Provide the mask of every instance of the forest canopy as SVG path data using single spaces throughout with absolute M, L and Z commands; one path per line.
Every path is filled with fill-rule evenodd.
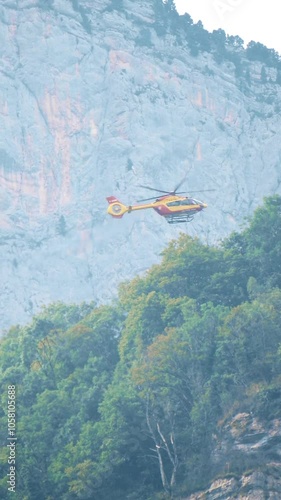
M 281 333 L 281 197 L 276 195 L 265 199 L 242 232 L 232 234 L 218 247 L 205 245 L 200 240 L 183 234 L 164 250 L 161 263 L 152 267 L 146 274 L 121 285 L 117 301 L 111 305 L 98 306 L 94 304 L 68 305 L 57 303 L 44 308 L 29 325 L 12 327 L 0 341 L 1 427 L 1 469 L 0 498 L 9 498 L 7 490 L 8 455 L 7 442 L 7 387 L 16 386 L 16 491 L 14 498 L 30 500 L 41 498 L 52 500 L 59 498 L 66 500 L 83 499 L 150 500 L 182 496 L 206 486 L 213 477 L 221 472 L 219 464 L 215 470 L 209 459 L 218 423 L 240 408 L 253 409 L 260 417 L 269 419 L 280 417 Z M 236 460 L 230 463 L 228 473 L 241 472 L 250 465 Z

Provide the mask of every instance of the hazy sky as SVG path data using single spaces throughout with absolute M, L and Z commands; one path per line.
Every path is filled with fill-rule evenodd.
M 262 43 L 269 48 L 273 48 L 281 54 L 281 47 L 280 10 L 280 0 L 178 0 L 174 0 L 180 15 L 187 11 L 195 22 L 201 20 L 205 28 L 209 31 L 220 28 L 224 29 L 227 34 L 234 35 L 238 35 L 247 43 L 252 40 Z

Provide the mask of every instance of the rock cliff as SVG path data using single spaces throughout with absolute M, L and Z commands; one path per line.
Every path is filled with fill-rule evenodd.
M 240 84 L 232 62 L 215 62 L 212 52 L 201 52 L 193 58 L 186 43 L 170 28 L 161 37 L 155 26 L 157 2 L 151 0 L 97 1 L 81 0 L 3 0 L 0 7 L 1 78 L 0 83 L 0 186 L 1 330 L 14 323 L 25 322 L 44 304 L 59 300 L 67 302 L 104 301 L 114 297 L 119 282 L 145 270 L 159 259 L 161 251 L 169 240 L 184 230 L 209 242 L 218 241 L 240 225 L 265 196 L 280 191 L 280 102 L 281 88 L 276 82 L 276 71 L 272 68 L 264 69 L 260 63 L 247 63 L 249 83 L 246 90 Z M 117 222 L 106 215 L 106 196 L 115 195 L 127 204 L 147 195 L 138 185 L 145 184 L 171 190 L 191 166 L 186 188 L 208 203 L 209 209 L 198 215 L 193 223 L 171 227 L 154 212 L 134 213 Z M 195 194 L 203 189 L 216 189 L 215 192 Z
M 214 436 L 214 447 L 212 455 L 213 469 L 221 471 L 206 490 L 191 495 L 185 500 L 229 500 L 233 499 L 248 500 L 279 500 L 281 496 L 281 482 L 280 478 L 281 468 L 281 424 L 280 419 L 273 419 L 269 421 L 262 420 L 251 413 L 242 412 L 237 414 L 222 426 L 220 435 Z

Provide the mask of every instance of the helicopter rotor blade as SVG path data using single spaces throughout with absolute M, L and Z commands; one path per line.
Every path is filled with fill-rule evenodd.
M 146 199 L 136 200 L 138 203 L 147 201 L 156 200 L 157 198 L 157 196 L 153 196 L 155 197 L 148 198 Z
M 150 190 L 166 194 L 170 194 L 169 193 L 168 191 L 165 191 L 157 189 L 147 186 L 141 185 L 137 185 L 140 187 Z
M 188 192 L 190 193 L 196 193 L 207 192 L 216 191 L 216 189 L 208 189 L 206 190 L 202 190 L 194 191 L 196 190 L 190 191 Z
M 187 177 L 187 172 L 184 177 L 175 187 L 172 193 L 174 193 L 174 195 L 177 191 L 185 181 Z
M 209 189 L 205 190 L 196 190 L 180 192 L 178 192 L 174 195 L 186 194 L 197 193 L 205 192 L 216 191 L 216 189 Z M 173 194 L 175 193 L 171 193 L 169 194 Z
M 181 191 L 178 193 L 166 193 L 168 197 L 169 196 L 176 196 L 179 194 L 185 194 L 189 195 L 192 193 L 206 193 L 212 191 L 218 191 L 215 189 L 200 189 L 197 191 L 194 190 L 190 191 Z M 146 198 L 141 200 L 137 200 L 137 203 L 141 203 L 142 201 L 146 201 L 157 200 L 158 196 L 154 196 L 151 198 Z
M 188 191 L 183 192 L 171 193 L 170 194 L 175 196 L 179 195 L 183 195 L 184 194 L 188 196 L 194 193 L 201 193 L 206 192 L 217 191 L 214 189 L 209 189 L 205 190 L 194 190 L 190 191 L 186 192 Z
M 184 176 L 181 180 L 175 187 L 173 192 L 171 193 L 176 194 L 177 191 L 186 180 L 190 171 L 193 167 L 193 163 L 191 166 L 190 163 L 187 167 L 187 168 L 186 172 Z
M 196 193 L 209 192 L 216 191 L 216 189 L 208 189 L 206 190 L 194 190 L 187 192 L 180 192 L 176 193 L 176 194 L 172 192 L 168 193 L 166 193 L 168 197 L 169 196 L 176 196 L 182 194 L 190 195 L 192 193 Z M 153 197 L 145 199 L 137 200 L 138 203 L 152 200 L 156 200 L 159 198 L 156 196 L 154 197 Z

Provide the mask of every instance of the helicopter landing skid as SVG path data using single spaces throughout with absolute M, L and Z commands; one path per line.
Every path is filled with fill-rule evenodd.
M 190 222 L 193 220 L 194 216 L 195 215 L 183 215 L 179 216 L 171 216 L 165 217 L 168 223 L 170 224 L 174 224 Z

